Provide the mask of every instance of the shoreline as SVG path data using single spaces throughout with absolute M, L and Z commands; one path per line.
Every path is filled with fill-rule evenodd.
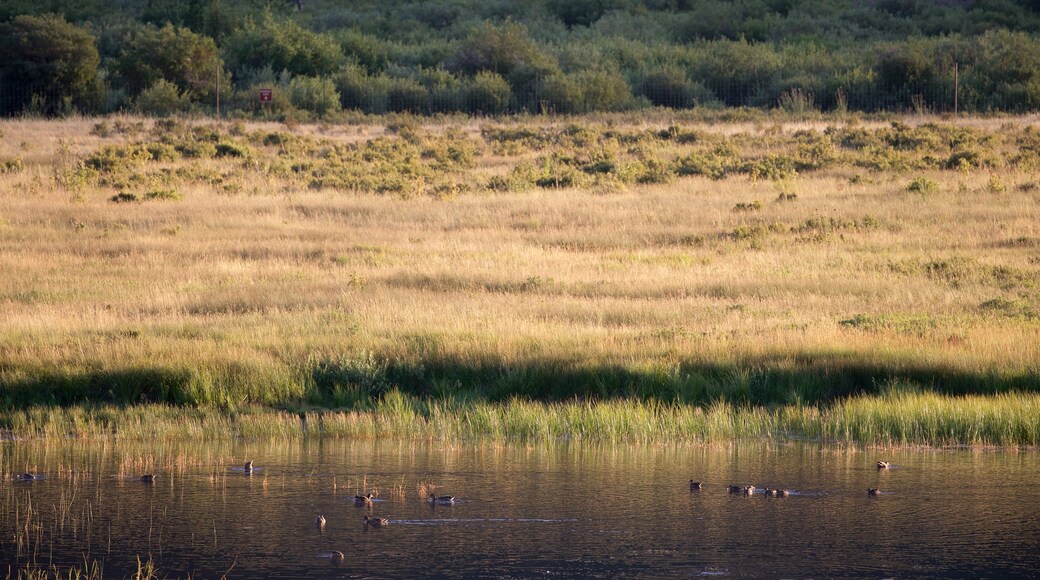
M 1040 394 L 1024 393 L 958 396 L 902 391 L 851 397 L 828 405 L 736 406 L 719 400 L 707 407 L 632 399 L 588 401 L 536 402 L 513 399 L 501 402 L 448 399 L 423 399 L 392 390 L 367 410 L 310 409 L 295 411 L 265 407 L 250 407 L 236 410 L 158 405 L 80 405 L 68 407 L 34 407 L 0 412 L 1 441 L 54 440 L 227 439 L 308 438 L 378 439 L 546 443 L 566 441 L 617 444 L 713 443 L 745 441 L 804 442 L 861 448 L 910 449 L 1031 450 L 1040 446 Z

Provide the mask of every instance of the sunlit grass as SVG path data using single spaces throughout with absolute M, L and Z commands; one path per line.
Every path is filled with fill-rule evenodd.
M 127 408 L 71 408 L 9 412 L 0 415 L 11 437 L 53 439 L 188 439 L 197 440 L 234 438 L 285 439 L 312 437 L 419 440 L 531 442 L 580 441 L 620 443 L 655 443 L 670 442 L 711 443 L 739 440 L 800 439 L 832 444 L 897 446 L 916 445 L 955 446 L 1035 446 L 1040 444 L 1040 395 L 1019 393 L 955 396 L 909 390 L 903 385 L 894 385 L 883 395 L 850 397 L 827 405 L 787 405 L 775 407 L 736 405 L 720 401 L 706 407 L 633 399 L 589 401 L 541 402 L 513 399 L 503 402 L 417 398 L 394 390 L 368 411 L 290 413 L 260 408 L 232 415 L 214 409 L 200 410 L 161 406 L 135 406 Z M 79 425 L 78 431 L 71 431 L 68 425 Z
M 475 121 L 408 127 L 391 136 L 380 126 L 195 125 L 250 148 L 252 157 L 153 160 L 127 171 L 68 181 L 88 155 L 136 140 L 187 139 L 187 128 L 134 135 L 91 135 L 92 119 L 6 122 L 0 158 L 20 157 L 25 167 L 0 179 L 0 401 L 5 429 L 41 437 L 233 433 L 248 437 L 307 435 L 615 439 L 770 437 L 786 434 L 866 441 L 948 439 L 946 422 L 920 417 L 828 424 L 845 405 L 878 399 L 884 408 L 931 404 L 924 398 L 895 403 L 884 390 L 892 381 L 949 396 L 1037 391 L 1040 386 L 1040 194 L 1035 119 L 903 119 L 905 125 L 824 117 L 807 124 L 772 120 L 730 124 L 652 116 L 524 119 L 483 126 Z M 580 162 L 595 153 L 624 171 L 608 179 L 585 173 L 579 187 L 494 189 L 495 177 L 530 178 L 518 168 L 541 158 L 532 171 Z M 428 157 L 390 160 L 407 189 L 377 192 L 382 176 L 362 164 L 322 165 L 380 136 L 428 149 Z M 722 179 L 674 174 L 662 183 L 625 180 L 660 159 L 693 169 L 721 155 L 733 166 Z M 952 441 L 1029 441 L 1028 427 L 1005 436 L 1000 413 L 980 416 L 991 424 L 953 427 Z M 481 134 L 526 126 L 541 143 L 503 143 Z M 315 183 L 321 167 L 359 178 L 353 189 Z M 804 155 L 805 145 L 825 145 L 817 168 Z M 449 145 L 461 145 L 460 162 L 436 161 Z M 139 194 L 139 203 L 109 201 L 123 191 Z M 160 200 L 144 197 L 155 190 L 177 192 Z M 784 156 L 805 166 L 791 174 Z

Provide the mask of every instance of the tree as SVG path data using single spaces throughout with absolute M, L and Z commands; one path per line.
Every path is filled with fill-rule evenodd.
M 347 61 L 338 43 L 329 35 L 314 33 L 289 20 L 277 21 L 270 12 L 265 12 L 259 24 L 251 22 L 230 36 L 225 47 L 229 63 L 237 78 L 244 76 L 249 72 L 269 66 L 275 71 L 287 70 L 295 75 L 316 76 L 326 76 L 334 73 Z
M 129 94 L 136 96 L 146 89 L 155 86 L 158 80 L 163 79 L 176 85 L 179 91 L 193 102 L 200 102 L 212 98 L 216 92 L 218 79 L 221 86 L 230 88 L 230 77 L 224 68 L 215 43 L 211 38 L 197 34 L 188 29 L 168 24 L 161 29 L 150 26 L 142 28 L 135 33 L 116 62 L 115 69 L 118 77 Z
M 8 115 L 22 111 L 31 106 L 46 114 L 66 112 L 73 107 L 88 108 L 96 103 L 101 92 L 98 71 L 99 56 L 94 44 L 94 36 L 55 15 L 35 16 L 22 15 L 0 25 L 0 84 L 0 114 Z

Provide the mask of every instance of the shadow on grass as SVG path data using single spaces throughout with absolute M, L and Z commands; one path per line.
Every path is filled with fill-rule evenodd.
M 823 404 L 852 395 L 881 393 L 897 382 L 924 391 L 952 394 L 989 394 L 1013 391 L 1040 392 L 1040 375 L 1034 371 L 1017 373 L 997 372 L 981 374 L 945 367 L 857 361 L 848 355 L 806 354 L 796 357 L 763 357 L 736 364 L 687 363 L 674 366 L 593 365 L 579 360 L 541 360 L 512 363 L 489 360 L 478 362 L 445 356 L 414 362 L 384 360 L 372 355 L 314 360 L 293 369 L 278 367 L 253 368 L 231 365 L 214 368 L 150 368 L 94 369 L 63 372 L 58 370 L 0 368 L 0 402 L 7 410 L 39 405 L 64 406 L 87 403 L 126 404 L 153 403 L 233 409 L 246 404 L 282 407 L 368 408 L 392 388 L 418 397 L 501 401 L 516 397 L 538 400 L 633 398 L 704 405 L 720 399 L 745 405 Z

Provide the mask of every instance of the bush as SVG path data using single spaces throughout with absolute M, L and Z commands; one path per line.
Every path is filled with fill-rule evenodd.
M 408 78 L 391 79 L 386 95 L 388 111 L 395 112 L 425 113 L 427 106 L 427 91 L 418 81 Z
M 340 104 L 343 109 L 354 109 L 374 113 L 385 113 L 388 109 L 388 95 L 392 80 L 383 75 L 373 76 L 368 75 L 364 68 L 356 65 L 347 65 L 331 78 L 340 96 Z
M 574 81 L 580 89 L 582 96 L 582 110 L 586 112 L 601 111 L 616 111 L 628 108 L 632 105 L 632 95 L 629 85 L 619 73 L 603 71 L 583 71 L 574 75 Z M 698 91 L 694 88 L 694 101 L 698 99 Z
M 132 193 L 122 192 L 111 197 L 109 201 L 116 203 L 131 203 L 140 201 L 137 195 Z
M 296 108 L 314 113 L 321 116 L 340 110 L 340 96 L 333 82 L 328 79 L 302 76 L 293 78 L 288 85 L 289 100 Z
M 638 91 L 655 105 L 672 108 L 688 108 L 693 106 L 695 90 L 694 85 L 687 77 L 685 72 L 675 67 L 659 69 L 651 72 L 641 79 Z
M 135 102 L 140 113 L 160 116 L 168 116 L 172 114 L 186 111 L 190 105 L 189 94 L 181 92 L 175 84 L 164 79 L 158 79 L 152 86 L 140 93 Z
M 940 185 L 934 180 L 922 176 L 918 176 L 911 180 L 906 187 L 907 192 L 922 193 L 931 193 L 937 191 Z
M 476 74 L 474 78 L 466 85 L 466 103 L 468 111 L 472 113 L 481 113 L 500 114 L 505 112 L 509 106 L 512 96 L 512 91 L 509 84 L 500 74 L 488 71 L 483 71 Z

